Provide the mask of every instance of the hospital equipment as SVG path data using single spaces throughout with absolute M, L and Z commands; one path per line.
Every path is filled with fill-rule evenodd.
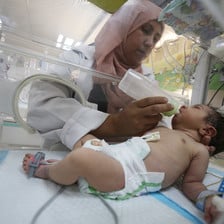
M 40 148 L 42 144 L 42 139 L 39 134 L 26 123 L 27 104 L 30 85 L 36 80 L 55 81 L 66 85 L 79 95 L 80 101 L 83 105 L 94 106 L 87 102 L 82 90 L 81 86 L 77 80 L 85 74 L 90 77 L 106 78 L 112 82 L 118 83 L 121 79 L 116 79 L 110 75 L 101 73 L 60 60 L 57 56 L 63 51 L 71 49 L 72 45 L 78 45 L 80 40 L 85 43 L 92 44 L 95 35 L 106 20 L 111 15 L 86 1 L 40 1 L 28 0 L 6 1 L 0 0 L 0 56 L 1 60 L 0 73 L 0 197 L 0 223 L 41 223 L 45 224 L 70 223 L 76 222 L 80 224 L 93 223 L 101 224 L 108 223 L 133 224 L 140 223 L 145 224 L 150 222 L 151 224 L 166 223 L 188 224 L 193 223 L 204 223 L 202 212 L 196 209 L 194 205 L 178 189 L 178 184 L 171 188 L 159 193 L 147 195 L 122 202 L 112 201 L 104 201 L 99 198 L 80 193 L 75 185 L 67 188 L 43 180 L 26 178 L 21 168 L 21 162 L 24 154 L 31 151 L 43 150 L 47 157 L 62 158 L 66 155 L 67 151 L 63 150 L 48 150 Z M 189 26 L 184 23 L 173 24 L 173 28 L 177 29 L 183 25 L 184 31 L 191 31 L 206 30 L 203 37 L 207 39 L 204 43 L 194 32 L 186 35 L 200 46 L 202 50 L 196 69 L 190 71 L 193 84 L 191 104 L 209 102 L 213 97 L 212 104 L 223 109 L 223 88 L 215 96 L 215 91 L 223 84 L 222 59 L 223 35 L 214 38 L 211 42 L 207 35 L 212 35 L 213 27 L 218 29 L 214 31 L 219 34 L 223 33 L 223 1 L 213 1 L 201 0 L 210 14 L 209 20 L 213 17 L 218 20 L 222 29 L 217 26 L 207 26 L 203 23 L 193 23 Z M 223 157 L 211 158 L 204 182 L 207 187 L 212 190 L 218 190 L 224 175 Z M 69 80 L 48 74 L 50 63 L 70 68 L 73 72 Z M 168 48 L 175 45 L 174 39 L 156 51 L 163 49 L 168 62 L 174 66 L 178 72 L 182 70 L 180 64 L 176 60 Z M 160 0 L 154 2 L 164 7 L 171 1 Z M 127 89 L 126 83 L 122 88 L 128 91 L 133 90 L 132 84 L 138 84 L 130 81 L 131 86 Z M 216 83 L 215 88 L 210 91 L 209 86 L 213 81 Z M 197 2 L 193 1 L 178 1 L 188 5 Z M 184 7 L 183 12 L 188 13 L 191 9 Z M 197 16 L 203 19 L 203 14 L 198 11 Z M 218 221 L 214 224 L 222 223 L 223 217 Z M 175 17 L 171 13 L 170 22 Z M 140 90 L 132 93 L 141 94 Z M 213 7 L 206 7 L 210 3 Z M 136 99 L 140 96 L 132 95 Z M 88 15 L 84 14 L 90 10 Z M 70 80 L 74 81 L 72 85 Z M 40 20 L 42 16 L 44 20 Z M 82 24 L 81 28 L 78 24 Z

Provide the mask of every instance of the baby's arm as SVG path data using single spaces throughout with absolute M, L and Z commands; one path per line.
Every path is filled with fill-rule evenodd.
M 212 198 L 216 195 L 216 192 L 209 191 L 208 192 L 206 187 L 203 183 L 203 180 L 206 172 L 209 160 L 209 156 L 208 151 L 202 144 L 198 152 L 193 158 L 186 173 L 184 177 L 182 189 L 184 194 L 191 200 L 195 202 L 197 207 L 201 207 L 199 208 L 204 211 L 205 215 L 205 220 L 209 223 L 217 218 L 220 213 L 212 202 Z M 204 198 L 203 195 L 204 193 L 206 195 L 207 193 L 211 196 L 205 196 L 204 205 L 202 202 L 202 205 L 198 206 L 199 205 L 198 201 L 200 200 L 201 196 Z
M 199 147 L 199 149 L 195 155 L 193 157 L 186 172 L 184 176 L 182 189 L 184 194 L 192 201 L 196 201 L 196 200 L 198 196 L 202 191 L 206 190 L 206 188 L 202 182 L 204 178 L 205 174 L 207 170 L 209 160 L 209 156 L 208 151 L 205 147 L 205 146 L 197 144 L 195 147 Z

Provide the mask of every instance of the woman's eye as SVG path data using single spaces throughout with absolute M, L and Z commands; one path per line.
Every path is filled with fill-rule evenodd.
M 155 37 L 153 41 L 155 42 L 153 43 L 157 43 L 160 39 L 160 37 Z
M 143 32 L 148 35 L 152 34 L 153 30 L 154 29 L 150 26 L 143 26 L 142 29 Z

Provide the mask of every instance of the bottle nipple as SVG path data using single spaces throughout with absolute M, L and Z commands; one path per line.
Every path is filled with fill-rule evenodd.
M 165 112 L 161 113 L 165 116 L 168 116 L 169 117 L 173 115 L 178 112 L 179 106 L 179 105 L 176 101 L 172 100 L 170 101 L 169 99 L 169 103 L 171 103 L 172 104 L 174 108 L 172 110 Z

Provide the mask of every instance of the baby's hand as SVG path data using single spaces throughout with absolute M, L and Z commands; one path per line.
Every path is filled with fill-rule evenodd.
M 84 136 L 74 145 L 73 149 L 75 149 L 79 148 L 83 146 L 85 142 L 91 139 L 96 139 L 96 137 L 94 135 L 88 134 Z
M 206 199 L 205 208 L 205 218 L 206 222 L 211 223 L 212 223 L 218 219 L 224 212 L 224 200 L 222 198 L 212 195 L 214 196 L 211 196 Z

